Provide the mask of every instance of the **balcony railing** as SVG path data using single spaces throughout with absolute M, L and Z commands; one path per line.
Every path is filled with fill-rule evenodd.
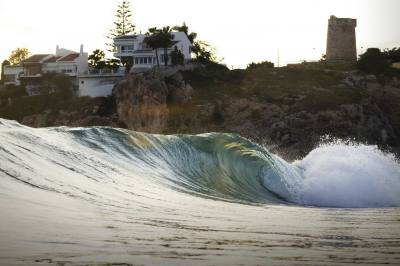
M 128 50 L 116 50 L 115 49 L 114 54 L 129 54 L 134 52 L 134 50 L 132 49 Z
M 118 68 L 112 69 L 114 68 L 95 69 L 90 69 L 90 70 L 84 73 L 87 75 L 121 75 L 125 75 L 125 68 L 121 67 L 122 68 Z

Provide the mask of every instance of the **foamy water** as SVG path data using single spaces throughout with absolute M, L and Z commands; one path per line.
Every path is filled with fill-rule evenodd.
M 317 206 L 352 207 L 381 207 L 400 206 L 400 164 L 393 155 L 384 153 L 374 146 L 359 145 L 355 144 L 347 145 L 343 143 L 335 143 L 331 144 L 326 144 L 314 150 L 302 160 L 294 164 L 304 169 L 304 180 L 301 186 L 302 197 L 299 203 Z

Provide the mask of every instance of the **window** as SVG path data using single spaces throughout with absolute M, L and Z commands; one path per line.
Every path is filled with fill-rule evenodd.
M 143 64 L 143 59 L 144 58 L 140 57 L 140 64 Z
M 135 58 L 135 64 L 139 64 L 139 59 L 137 58 Z
M 147 64 L 147 57 L 145 57 L 143 58 L 144 64 Z
M 122 53 L 126 53 L 133 52 L 134 48 L 134 46 L 132 45 L 127 45 L 125 46 L 121 46 L 121 51 Z
M 151 64 L 152 64 L 152 57 L 148 57 L 148 63 Z

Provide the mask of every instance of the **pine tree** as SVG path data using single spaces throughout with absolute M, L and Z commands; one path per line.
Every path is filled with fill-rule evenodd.
M 116 21 L 112 24 L 114 24 L 112 29 L 109 32 L 108 37 L 107 35 L 108 41 L 107 45 L 108 47 L 108 51 L 113 52 L 114 48 L 114 41 L 113 39 L 118 36 L 134 33 L 135 29 L 135 25 L 133 24 L 131 19 L 132 15 L 132 13 L 129 0 L 123 0 L 118 6 L 115 17 Z

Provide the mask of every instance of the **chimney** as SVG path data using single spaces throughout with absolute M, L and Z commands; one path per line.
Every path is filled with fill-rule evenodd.
M 56 45 L 56 55 L 58 55 L 59 49 L 59 45 Z
M 84 47 L 82 43 L 80 46 L 80 55 L 83 55 L 84 49 Z

